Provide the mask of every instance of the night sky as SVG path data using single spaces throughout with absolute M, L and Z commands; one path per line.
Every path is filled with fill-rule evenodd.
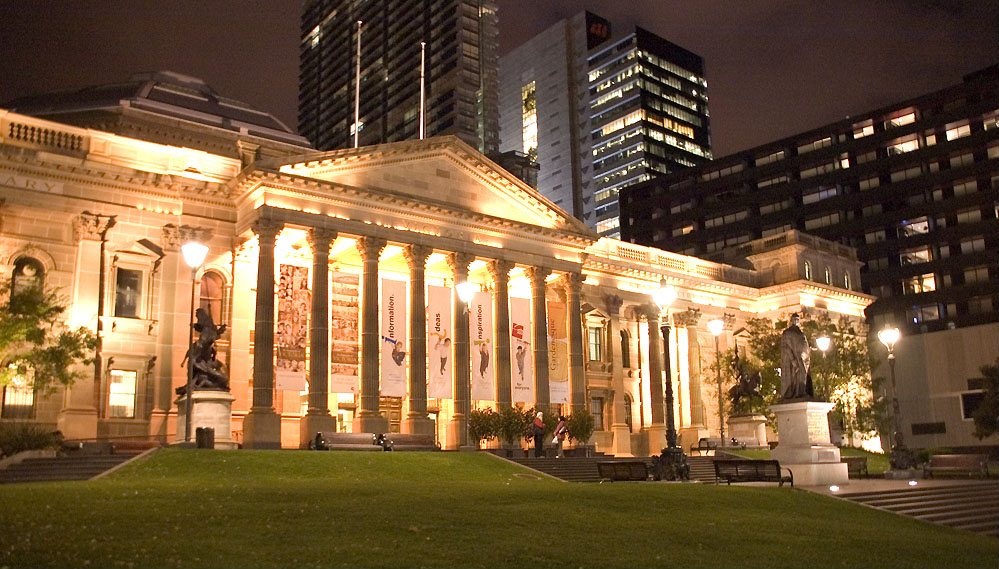
M 779 0 L 767 2 L 632 0 L 626 1 L 499 0 L 501 53 L 507 51 L 557 21 L 585 8 L 610 19 L 616 36 L 637 24 L 704 57 L 706 63 L 714 153 L 719 157 L 958 83 L 964 74 L 999 62 L 999 10 L 994 0 L 844 0 L 829 2 Z M 239 99 L 272 113 L 292 128 L 296 127 L 300 0 L 223 1 L 219 0 L 0 0 L 0 102 L 28 94 L 119 81 L 138 71 L 172 70 L 204 79 L 223 95 Z

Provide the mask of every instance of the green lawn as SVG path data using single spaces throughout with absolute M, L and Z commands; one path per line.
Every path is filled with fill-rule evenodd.
M 997 540 L 930 525 L 799 490 L 785 488 L 653 483 L 571 484 L 529 475 L 518 467 L 481 453 L 376 453 L 277 451 L 209 451 L 166 449 L 97 482 L 0 485 L 0 567 L 515 567 L 519 568 L 630 567 L 953 567 L 958 568 L 995 567 L 999 559 Z

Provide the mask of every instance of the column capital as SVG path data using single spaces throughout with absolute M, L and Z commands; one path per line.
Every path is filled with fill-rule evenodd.
M 88 211 L 84 211 L 75 218 L 73 224 L 77 240 L 95 240 L 100 241 L 107 231 L 111 229 L 116 223 L 115 216 L 111 215 L 95 214 Z
M 331 244 L 339 234 L 334 230 L 324 228 L 312 227 L 307 233 L 306 237 L 310 245 L 314 250 L 319 249 L 328 250 Z
M 162 227 L 162 240 L 166 249 L 173 250 L 190 241 L 197 241 L 205 244 L 211 238 L 213 231 L 208 228 L 197 227 L 185 225 L 177 226 L 173 224 L 168 224 Z
M 504 282 L 509 280 L 509 273 L 515 266 L 513 262 L 505 260 L 493 260 L 488 262 L 487 269 L 494 282 L 498 282 L 501 278 Z
M 577 294 L 580 292 L 582 284 L 585 280 L 585 276 L 580 273 L 571 272 L 567 273 L 564 273 L 559 279 L 560 284 L 564 287 L 567 294 L 571 294 L 573 293 Z
M 410 270 L 412 270 L 417 267 L 424 267 L 428 257 L 433 253 L 433 249 L 431 247 L 420 245 L 409 245 L 404 247 L 402 253 L 409 266 Z
M 283 228 L 285 223 L 269 219 L 259 218 L 251 226 L 252 231 L 257 235 L 260 240 L 264 240 L 273 241 Z
M 367 260 L 373 257 L 377 259 L 381 252 L 388 243 L 385 239 L 368 236 L 357 238 L 355 245 L 356 248 L 363 260 Z
M 696 327 L 701 315 L 700 309 L 694 308 L 690 308 L 685 311 L 673 313 L 672 317 L 674 322 L 677 327 L 681 326 L 688 327 Z
M 532 288 L 536 289 L 539 288 L 544 288 L 546 285 L 546 278 L 552 273 L 549 269 L 542 267 L 530 267 L 525 270 L 525 273 L 531 283 Z
M 603 298 L 606 308 L 610 315 L 615 316 L 619 316 L 621 308 L 623 304 L 623 298 L 617 295 L 604 295 Z
M 452 272 L 452 276 L 457 280 L 459 277 L 466 278 L 468 271 L 468 266 L 475 260 L 475 256 L 467 253 L 451 253 L 447 255 L 447 263 Z

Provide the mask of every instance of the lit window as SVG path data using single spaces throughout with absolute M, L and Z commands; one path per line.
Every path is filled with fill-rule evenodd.
M 604 431 L 603 410 L 603 398 L 595 397 L 590 400 L 591 402 L 590 411 L 594 419 L 594 431 Z
M 812 278 L 812 266 L 810 262 L 809 261 L 805 261 L 804 266 L 805 279 L 807 280 L 811 280 Z
M 217 325 L 222 323 L 223 313 L 224 279 L 220 274 L 214 271 L 209 271 L 204 273 L 201 280 L 200 293 L 200 308 L 205 309 L 211 316 L 213 322 Z
M 843 276 L 844 288 L 848 290 L 852 290 L 851 284 L 851 277 L 849 271 L 844 271 L 844 272 Z
M 115 418 L 134 418 L 135 414 L 136 376 L 136 371 L 117 370 L 111 369 L 108 394 L 108 416 Z
M 900 262 L 902 266 L 924 263 L 928 262 L 932 260 L 932 255 L 929 247 L 926 246 L 900 251 Z
M 114 316 L 125 318 L 139 318 L 139 302 L 142 292 L 142 271 L 132 269 L 118 268 L 116 272 L 115 289 L 115 301 Z
M 962 125 L 947 125 L 946 138 L 949 141 L 968 136 L 971 134 L 970 127 L 967 123 Z
M 588 329 L 588 336 L 589 358 L 590 361 L 602 361 L 602 327 L 590 326 Z
M 891 119 L 885 124 L 886 128 L 891 127 L 897 127 L 906 125 L 915 122 L 915 112 L 910 112 Z
M 903 294 L 916 294 L 935 291 L 935 277 L 933 273 L 914 276 L 903 280 Z
M 900 225 L 898 231 L 899 237 L 909 237 L 917 235 L 921 235 L 929 233 L 929 225 L 927 217 L 923 216 L 912 220 L 903 221 Z
M 533 81 L 522 87 L 522 113 L 523 125 L 522 130 L 523 152 L 533 161 L 537 161 L 538 133 L 535 82 Z
M 35 259 L 28 257 L 22 257 L 15 262 L 14 269 L 11 276 L 12 281 L 11 283 L 12 291 L 16 293 L 29 289 L 33 287 L 43 285 L 44 270 L 40 262 Z
M 857 139 L 872 135 L 874 133 L 874 129 L 872 124 L 855 124 L 854 127 L 853 138 Z
M 32 370 L 20 368 L 15 364 L 9 364 L 8 369 L 11 374 L 10 383 L 3 387 L 2 394 L 2 407 L 0 407 L 0 419 L 32 419 L 34 415 L 35 392 L 33 386 L 33 377 Z
M 826 266 L 824 272 L 825 283 L 828 285 L 832 285 L 832 272 L 830 267 Z

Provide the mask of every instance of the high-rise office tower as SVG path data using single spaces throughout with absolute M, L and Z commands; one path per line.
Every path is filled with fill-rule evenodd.
M 307 0 L 303 6 L 300 53 L 299 131 L 319 149 L 345 148 L 354 146 L 355 72 L 359 20 L 361 40 L 359 146 L 419 138 L 421 42 L 425 42 L 425 136 L 455 135 L 484 153 L 494 153 L 498 147 L 497 72 L 497 20 L 495 2 L 488 0 Z
M 617 196 L 621 188 L 680 168 L 702 164 L 711 158 L 706 86 L 702 58 L 639 27 L 620 38 L 612 38 L 610 22 L 594 14 L 585 12 L 561 21 L 500 59 L 500 150 L 520 150 L 534 157 L 539 164 L 538 189 L 555 203 L 605 236 L 619 236 Z

